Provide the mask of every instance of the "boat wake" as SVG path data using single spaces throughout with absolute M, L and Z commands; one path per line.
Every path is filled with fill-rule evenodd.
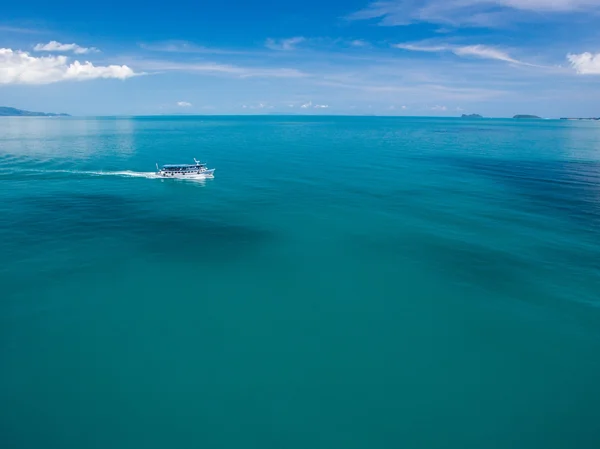
M 169 178 L 158 175 L 154 172 L 139 172 L 127 170 L 123 171 L 96 171 L 74 170 L 47 170 L 25 169 L 27 170 L 10 171 L 4 172 L 0 171 L 0 178 L 16 178 L 47 177 L 53 177 L 58 175 L 91 176 L 102 176 L 125 177 L 152 179 L 173 179 L 178 180 L 202 182 L 213 176 L 199 174 L 182 178 L 177 177 Z
M 95 176 L 107 176 L 130 177 L 134 177 L 150 179 L 156 179 L 159 177 L 153 172 L 146 172 L 124 171 L 64 171 L 68 173 Z

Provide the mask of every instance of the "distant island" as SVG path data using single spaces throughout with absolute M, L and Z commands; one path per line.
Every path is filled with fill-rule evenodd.
M 517 119 L 540 119 L 542 118 L 535 115 L 516 115 L 512 118 Z
M 478 114 L 462 114 L 461 118 L 482 118 L 484 117 Z
M 18 116 L 41 117 L 63 117 L 70 116 L 69 114 L 61 113 L 52 113 L 34 112 L 22 110 L 16 108 L 8 107 L 4 107 L 0 106 L 0 116 Z

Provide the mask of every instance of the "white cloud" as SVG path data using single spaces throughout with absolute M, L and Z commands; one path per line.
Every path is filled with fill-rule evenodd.
M 496 48 L 483 45 L 453 46 L 446 45 L 426 46 L 415 44 L 397 44 L 393 47 L 410 51 L 429 52 L 433 53 L 438 52 L 451 52 L 458 56 L 465 57 L 469 56 L 478 58 L 496 60 L 522 65 L 532 65 L 513 58 L 506 52 Z
M 6 48 L 0 48 L 0 84 L 46 84 L 63 81 L 76 80 L 88 80 L 102 78 L 108 78 L 125 79 L 137 75 L 132 69 L 125 65 L 96 66 L 87 61 L 83 63 L 76 61 L 69 63 L 67 56 L 56 56 L 34 57 L 23 51 Z
M 193 105 L 189 102 L 183 101 L 178 101 L 177 104 L 177 106 L 182 107 L 190 107 Z
M 63 52 L 72 52 L 76 54 L 85 54 L 100 51 L 94 47 L 85 48 L 87 47 L 82 47 L 74 43 L 70 44 L 65 44 L 55 41 L 51 41 L 46 44 L 39 43 L 34 47 L 34 51 Z
M 294 50 L 298 44 L 305 42 L 306 38 L 299 36 L 290 38 L 277 40 L 270 38 L 266 40 L 265 46 L 270 49 L 275 50 L 280 50 L 287 51 Z
M 259 110 L 266 109 L 272 109 L 275 107 L 274 106 L 268 103 L 264 102 L 265 103 L 261 102 L 260 103 L 253 105 L 245 105 L 247 104 L 242 105 L 242 108 L 245 109 L 254 109 L 252 110 L 261 109 Z
M 594 54 L 587 52 L 580 54 L 568 54 L 567 58 L 570 62 L 572 67 L 576 70 L 578 74 L 587 75 L 600 75 L 600 53 Z
M 432 106 L 431 110 L 434 111 L 440 112 L 447 111 L 447 106 L 437 105 L 433 107 Z
M 408 25 L 412 23 L 423 22 L 454 26 L 473 26 L 492 27 L 505 25 L 515 21 L 542 20 L 549 14 L 570 13 L 583 13 L 595 11 L 600 11 L 600 2 L 596 0 L 426 0 L 422 1 L 408 0 L 389 0 L 387 1 L 373 1 L 364 9 L 352 14 L 347 18 L 354 20 L 363 20 L 380 19 L 380 24 L 386 26 Z
M 329 107 L 329 105 L 325 104 L 315 104 L 311 101 L 309 101 L 305 103 L 300 105 L 300 108 L 305 109 L 328 109 Z

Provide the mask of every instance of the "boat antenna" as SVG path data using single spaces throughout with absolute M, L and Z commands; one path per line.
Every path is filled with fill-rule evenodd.
M 158 163 L 154 163 L 156 164 L 157 171 L 159 171 L 159 168 Z
M 200 160 L 199 162 L 194 156 L 194 160 L 197 165 L 201 164 L 200 163 Z

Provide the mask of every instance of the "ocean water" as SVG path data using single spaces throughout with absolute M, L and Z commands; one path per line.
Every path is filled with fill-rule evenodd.
M 600 124 L 585 122 L 348 117 L 144 117 L 136 118 L 1 118 L 0 128 L 0 447 L 10 449 L 154 448 L 257 449 L 396 449 L 400 448 L 595 449 L 600 447 Z M 188 163 L 195 156 L 216 169 L 215 178 L 200 182 L 153 179 L 155 163 Z

